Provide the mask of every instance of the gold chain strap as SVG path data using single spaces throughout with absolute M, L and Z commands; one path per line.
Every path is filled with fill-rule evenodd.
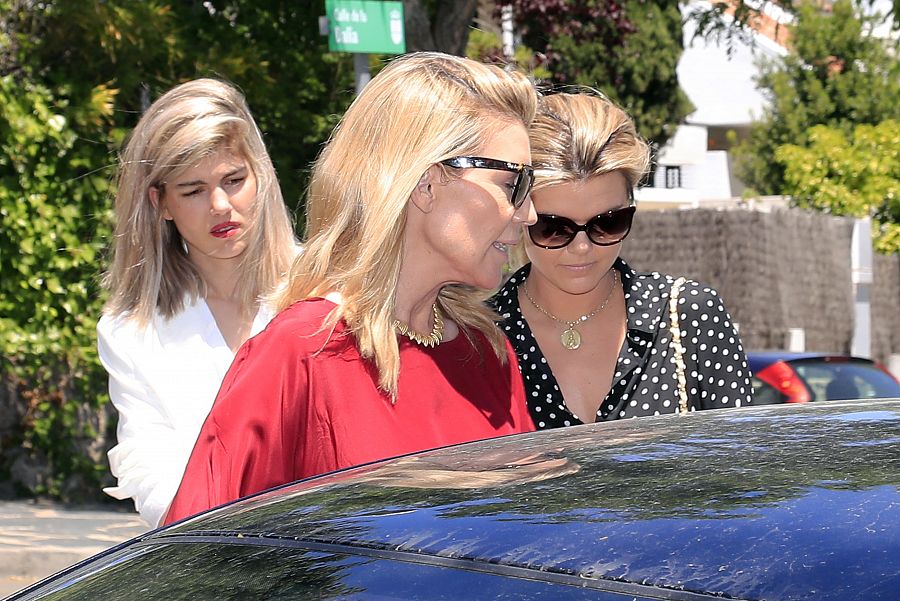
M 681 288 L 686 281 L 685 277 L 680 277 L 673 282 L 669 300 L 670 330 L 672 337 L 672 346 L 676 367 L 678 402 L 676 413 L 687 413 L 689 409 L 684 358 L 685 350 L 681 340 L 681 333 L 678 306 L 678 299 Z

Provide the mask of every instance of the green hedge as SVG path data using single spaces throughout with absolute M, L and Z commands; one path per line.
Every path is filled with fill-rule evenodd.
M 97 496 L 106 470 L 102 459 L 109 421 L 105 378 L 97 361 L 94 328 L 102 303 L 97 282 L 102 263 L 101 250 L 110 230 L 109 192 L 112 180 L 108 122 L 115 93 L 102 86 L 92 89 L 89 98 L 73 102 L 65 89 L 53 90 L 10 75 L 0 78 L 0 217 L 2 221 L 0 255 L 0 355 L 7 396 L 0 426 L 0 466 L 5 492 L 43 494 L 69 499 Z

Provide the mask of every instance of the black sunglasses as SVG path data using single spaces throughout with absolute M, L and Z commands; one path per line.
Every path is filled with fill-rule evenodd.
M 601 246 L 610 246 L 620 243 L 627 236 L 630 231 L 636 207 L 632 205 L 627 207 L 612 210 L 594 217 L 585 224 L 581 225 L 568 218 L 549 214 L 538 214 L 536 223 L 528 227 L 529 236 L 534 244 L 540 247 L 548 249 L 560 249 L 571 243 L 579 232 L 584 231 L 593 244 Z
M 517 173 L 510 200 L 513 206 L 517 209 L 523 205 L 529 193 L 534 182 L 534 168 L 530 165 L 519 163 L 513 163 L 489 158 L 460 156 L 441 161 L 442 165 L 460 169 L 466 169 L 473 168 L 499 170 Z

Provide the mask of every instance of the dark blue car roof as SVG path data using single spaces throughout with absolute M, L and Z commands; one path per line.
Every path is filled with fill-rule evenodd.
M 897 599 L 900 581 L 900 399 L 766 406 L 644 418 L 505 437 L 390 460 L 293 484 L 249 498 L 126 543 L 16 595 L 16 599 L 65 601 L 100 598 L 242 598 L 222 588 L 222 570 L 234 570 L 236 553 L 252 555 L 257 579 L 279 598 L 292 596 L 278 587 L 310 583 L 272 574 L 301 554 L 318 566 L 308 576 L 314 584 L 341 558 L 355 557 L 380 575 L 387 565 L 441 568 L 445 583 L 465 581 L 453 568 L 493 579 L 508 577 L 513 598 L 530 598 L 525 587 L 536 582 L 554 585 L 566 599 L 678 599 L 682 601 L 717 598 L 835 601 Z M 380 582 L 383 598 L 486 598 L 504 596 L 484 590 L 416 591 L 417 581 L 402 577 L 405 594 L 387 581 Z M 244 582 L 250 575 L 237 569 L 229 580 Z M 172 558 L 194 565 L 172 565 Z
M 747 599 L 895 599 L 900 583 L 900 399 L 719 410 L 568 428 L 463 445 L 359 468 L 275 490 L 153 534 L 144 545 L 204 536 L 322 544 L 468 561 L 473 565 L 517 566 L 543 572 L 574 575 L 586 582 L 626 582 Z
M 806 352 L 772 351 L 747 352 L 748 365 L 752 373 L 757 373 L 766 367 L 779 361 L 791 361 L 809 359 L 816 359 L 832 357 L 849 359 L 850 357 L 840 353 Z M 867 361 L 869 360 L 854 357 L 853 360 L 860 361 Z

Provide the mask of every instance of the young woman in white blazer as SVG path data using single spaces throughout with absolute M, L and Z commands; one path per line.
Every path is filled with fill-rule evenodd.
M 263 329 L 275 313 L 260 299 L 271 293 L 286 274 L 298 248 L 274 170 L 260 132 L 241 93 L 230 84 L 210 79 L 199 79 L 176 86 L 151 105 L 133 131 L 120 158 L 111 264 L 103 279 L 109 298 L 97 327 L 99 356 L 109 375 L 110 397 L 119 414 L 116 446 L 109 451 L 110 468 L 119 485 L 104 490 L 117 499 L 133 498 L 137 509 L 150 526 L 158 525 L 178 487 L 195 439 L 240 344 Z

